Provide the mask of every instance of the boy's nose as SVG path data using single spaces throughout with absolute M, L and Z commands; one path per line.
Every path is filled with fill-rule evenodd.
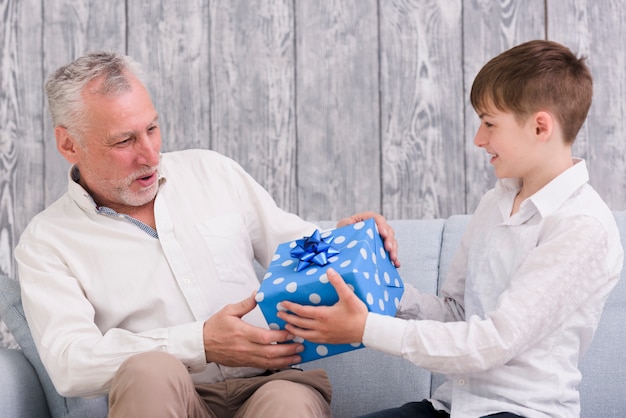
M 485 137 L 482 133 L 482 127 L 479 127 L 474 137 L 474 142 L 475 146 L 480 147 L 484 147 L 487 145 L 487 141 Z

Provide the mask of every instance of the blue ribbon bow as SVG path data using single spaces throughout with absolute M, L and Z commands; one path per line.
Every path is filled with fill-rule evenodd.
M 297 246 L 291 250 L 291 256 L 300 260 L 295 270 L 299 272 L 313 264 L 320 266 L 328 264 L 328 259 L 331 257 L 340 253 L 340 251 L 331 246 L 332 240 L 335 238 L 330 235 L 322 239 L 319 230 L 315 230 L 311 236 L 296 240 Z

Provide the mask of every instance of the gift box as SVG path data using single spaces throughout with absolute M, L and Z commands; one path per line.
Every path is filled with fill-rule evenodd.
M 391 316 L 395 314 L 404 289 L 403 283 L 395 267 L 390 260 L 373 219 L 323 232 L 315 231 L 311 236 L 285 243 L 279 245 L 257 293 L 256 300 L 271 329 L 284 329 L 285 322 L 277 317 L 278 310 L 283 309 L 280 303 L 286 300 L 305 305 L 332 305 L 338 301 L 338 295 L 326 277 L 326 270 L 331 267 L 338 272 L 361 300 L 365 302 L 370 311 Z M 304 362 L 364 347 L 360 343 L 352 344 L 317 344 L 299 339 L 306 349 L 300 354 Z

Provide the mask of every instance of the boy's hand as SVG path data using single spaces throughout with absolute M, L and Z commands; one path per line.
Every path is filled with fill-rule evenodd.
M 368 314 L 367 306 L 361 301 L 338 273 L 331 268 L 326 271 L 329 281 L 338 293 L 339 301 L 331 306 L 308 306 L 286 301 L 280 303 L 287 311 L 278 311 L 278 317 L 287 322 L 285 329 L 292 334 L 312 342 L 319 343 L 342 344 L 361 343 Z

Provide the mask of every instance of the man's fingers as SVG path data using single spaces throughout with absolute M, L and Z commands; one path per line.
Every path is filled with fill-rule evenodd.
M 246 323 L 246 328 L 245 335 L 247 340 L 253 344 L 264 345 L 270 345 L 270 344 L 287 342 L 292 340 L 296 337 L 285 330 L 274 330 L 256 327 Z
M 341 219 L 337 224 L 337 227 L 341 227 L 359 222 L 364 221 L 371 218 L 376 218 L 376 216 L 380 216 L 382 219 L 382 215 L 379 215 L 372 211 L 366 211 L 368 212 L 363 212 L 352 215 L 352 216 Z
M 384 216 L 372 211 L 367 211 L 352 215 L 352 216 L 341 219 L 336 225 L 338 228 L 373 218 L 377 226 L 380 235 L 382 239 L 385 250 L 389 253 L 391 261 L 395 267 L 400 267 L 400 262 L 398 256 L 398 246 L 397 241 L 395 238 L 395 231 L 387 222 Z
M 241 318 L 242 317 L 251 311 L 256 307 L 257 303 L 255 299 L 255 292 L 250 296 L 236 303 L 227 305 L 223 308 L 223 312 L 229 315 L 234 316 Z

